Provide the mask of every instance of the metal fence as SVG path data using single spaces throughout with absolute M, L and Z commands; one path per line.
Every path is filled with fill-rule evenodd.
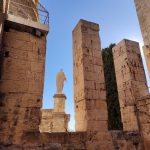
M 50 26 L 49 25 L 49 13 L 39 2 L 38 5 L 35 5 L 32 1 L 31 3 L 23 1 L 11 0 L 9 0 L 8 10 L 8 14 L 13 14 L 11 15 L 22 17 L 22 18 L 30 20 L 41 23 L 42 24 Z

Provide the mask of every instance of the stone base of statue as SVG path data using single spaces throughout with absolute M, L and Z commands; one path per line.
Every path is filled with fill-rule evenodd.
M 65 94 L 57 93 L 53 96 L 54 98 L 54 112 L 66 113 L 65 112 L 65 106 L 66 98 Z
M 54 96 L 54 109 L 46 109 L 42 110 L 42 119 L 40 127 L 40 132 L 66 132 L 68 128 L 68 124 L 70 120 L 70 115 L 65 113 L 65 107 L 66 97 L 65 95 L 60 93 L 56 93 Z

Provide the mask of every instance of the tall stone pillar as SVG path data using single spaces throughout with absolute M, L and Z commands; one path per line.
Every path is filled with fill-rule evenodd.
M 150 1 L 148 0 L 134 0 L 135 2 L 137 13 L 141 30 L 144 42 L 144 44 L 143 49 L 146 61 L 148 72 L 150 77 Z M 138 100 L 137 107 L 139 111 L 139 117 L 141 129 L 141 134 L 144 140 L 144 142 L 145 150 L 148 150 L 150 147 L 150 120 L 149 122 L 150 118 L 150 94 L 146 95 L 148 96 L 143 97 Z
M 0 45 L 2 45 L 2 48 L 0 60 L 1 64 L 0 79 L 0 138 L 0 143 L 14 143 L 18 144 L 18 143 L 22 142 L 24 136 L 29 132 L 38 132 L 41 118 L 41 112 L 43 91 L 44 79 L 45 62 L 46 46 L 46 38 L 48 31 L 48 26 L 41 23 L 33 19 L 36 14 L 34 14 L 34 10 L 29 8 L 28 5 L 35 7 L 33 1 L 19 1 L 11 0 L 8 7 L 7 14 L 3 14 L 4 18 L 0 23 L 4 24 L 4 29 L 2 33 L 2 39 Z M 30 18 L 25 18 L 28 16 Z
M 81 19 L 73 31 L 73 50 L 74 72 L 74 94 L 75 116 L 75 125 L 76 131 L 87 131 L 90 137 L 87 141 L 87 150 L 104 149 L 112 149 L 111 137 L 107 134 L 108 128 L 108 119 L 106 99 L 106 93 L 104 80 L 104 76 L 102 59 L 101 50 L 101 46 L 99 34 L 99 25 L 95 23 L 89 22 Z M 94 138 L 94 142 L 91 140 Z
M 143 48 L 146 61 L 149 74 L 150 77 L 150 1 L 148 0 L 134 0 L 135 2 L 137 13 L 140 25 L 143 38 L 144 42 L 144 46 Z
M 139 130 L 137 116 L 137 111 L 135 106 L 137 102 L 137 99 L 148 94 L 148 90 L 142 60 L 140 52 L 139 43 L 138 43 L 134 41 L 127 40 L 123 40 L 113 48 L 114 65 L 115 67 L 116 77 L 118 90 L 119 100 L 120 104 L 122 121 L 123 125 L 123 129 L 126 131 L 135 131 Z

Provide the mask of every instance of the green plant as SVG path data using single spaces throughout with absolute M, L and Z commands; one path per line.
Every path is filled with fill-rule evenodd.
M 110 44 L 110 46 L 104 49 L 102 49 L 102 56 L 103 60 L 104 72 L 106 88 L 106 93 L 108 109 L 108 129 L 111 130 L 121 130 L 122 128 L 121 116 L 119 102 L 117 86 L 116 79 L 114 64 L 113 57 L 112 48 L 116 45 L 114 44 Z

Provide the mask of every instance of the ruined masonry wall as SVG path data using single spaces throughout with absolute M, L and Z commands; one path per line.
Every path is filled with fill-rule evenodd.
M 54 110 L 46 109 L 42 109 L 41 112 L 42 110 L 42 115 L 40 127 L 40 132 L 52 132 L 53 126 L 52 121 L 53 117 L 52 116 L 52 111 Z
M 133 132 L 130 134 L 121 132 L 117 133 L 108 132 L 107 125 L 107 109 L 103 72 L 103 68 L 100 50 L 100 42 L 98 33 L 99 29 L 98 25 L 90 22 L 81 20 L 78 25 L 73 34 L 74 42 L 74 69 L 75 77 L 74 75 L 75 83 L 75 96 L 76 118 L 77 124 L 76 126 L 77 130 L 84 130 L 87 132 L 78 132 L 72 133 L 68 132 L 60 133 L 40 133 L 38 128 L 40 123 L 41 115 L 40 111 L 42 104 L 43 85 L 45 57 L 45 49 L 46 41 L 45 37 L 38 38 L 28 33 L 16 31 L 11 29 L 3 34 L 3 52 L 2 72 L 0 80 L 0 138 L 0 149 L 4 150 L 16 149 L 21 150 L 38 149 L 42 150 L 47 149 L 55 149 L 60 150 L 64 149 L 89 150 L 111 150 L 118 149 L 122 150 L 127 149 L 137 150 L 135 149 L 143 150 L 140 145 L 139 135 Z M 82 123 L 81 125 L 77 123 Z
M 0 142 L 4 143 L 8 143 L 13 141 L 14 143 L 18 143 L 21 139 L 22 134 L 29 132 L 38 131 L 41 118 L 41 112 L 40 110 L 42 106 L 42 101 L 44 78 L 45 59 L 46 47 L 46 40 L 45 36 L 40 38 L 36 37 L 29 33 L 21 32 L 15 30 L 9 29 L 9 32 L 4 32 L 3 37 L 3 60 L 1 76 L 0 81 L 0 100 L 1 98 L 0 107 L 0 115 L 1 113 L 0 120 L 0 138 Z
M 54 112 L 54 110 L 47 109 L 43 109 L 42 112 L 42 118 L 40 126 L 40 132 L 50 132 L 48 133 L 55 132 L 67 132 L 68 130 L 68 124 L 70 119 L 70 115 L 62 112 Z
M 70 120 L 70 115 L 65 113 L 65 108 L 66 96 L 63 94 L 55 94 L 54 97 L 54 109 L 42 109 L 42 118 L 40 126 L 40 132 L 67 132 L 68 130 L 68 124 Z
M 113 53 L 115 69 L 117 82 L 118 91 L 120 106 L 121 110 L 121 114 L 123 125 L 124 132 L 125 131 L 134 131 L 139 130 L 136 107 L 135 106 L 137 102 L 137 98 L 139 98 L 148 94 L 148 90 L 143 66 L 140 51 L 139 44 L 136 42 L 128 40 L 122 40 L 120 43 L 113 48 Z
M 14 150 L 12 149 L 19 150 L 30 150 L 28 149 L 37 150 L 43 150 L 47 149 L 52 150 L 76 150 L 87 150 L 86 141 L 90 138 L 92 138 L 94 141 L 95 139 L 96 138 L 91 136 L 91 135 L 84 132 L 76 132 L 72 133 L 66 132 L 64 133 L 53 133 L 49 134 L 47 133 L 43 133 L 41 134 L 37 133 L 26 135 L 25 142 L 24 144 L 18 145 L 10 145 L 12 144 L 6 145 L 0 145 L 0 149 L 3 150 Z M 139 134 L 137 133 L 132 132 L 128 133 L 120 131 L 113 131 L 115 132 L 111 132 L 112 138 L 113 136 L 114 149 L 117 150 L 117 149 L 122 150 L 143 150 L 142 146 L 140 142 Z M 98 147 L 93 150 L 114 150 L 112 148 L 106 149 L 108 147 L 102 147 L 100 148 Z M 104 140 L 103 136 L 102 138 L 101 136 L 101 141 Z M 93 149 L 90 149 L 88 150 L 92 150 Z
M 138 113 L 138 117 L 140 124 L 140 128 L 142 137 L 144 142 L 145 150 L 149 150 L 150 146 L 150 95 L 148 95 L 143 97 L 139 99 L 138 98 L 137 107 Z

